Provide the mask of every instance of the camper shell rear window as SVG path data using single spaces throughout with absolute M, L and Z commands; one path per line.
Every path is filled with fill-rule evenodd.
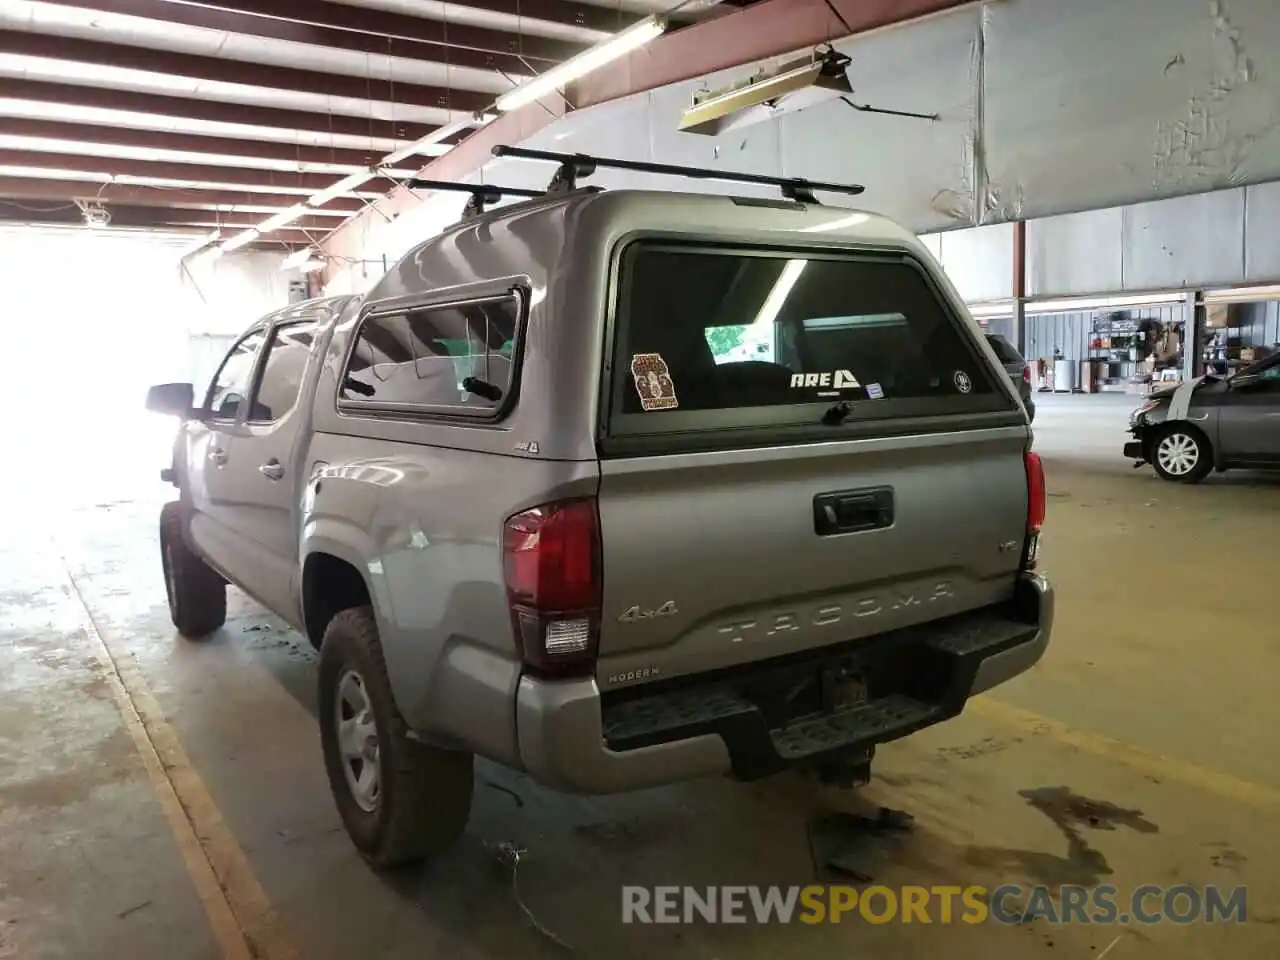
M 831 438 L 919 429 L 921 419 L 944 418 L 952 429 L 956 418 L 1015 412 L 1010 396 L 996 381 L 972 337 L 919 262 L 907 254 L 737 248 L 640 240 L 623 249 L 616 272 L 613 343 L 605 438 L 749 435 L 754 441 L 770 434 L 782 442 L 810 432 Z

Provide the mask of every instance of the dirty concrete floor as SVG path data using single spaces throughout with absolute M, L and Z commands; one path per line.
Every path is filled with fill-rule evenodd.
M 1057 632 L 1050 652 L 1035 672 L 971 704 L 963 717 L 879 751 L 874 786 L 853 797 L 787 777 L 751 786 L 707 781 L 605 800 L 561 797 L 488 765 L 478 765 L 474 817 L 463 842 L 431 866 L 387 879 L 370 874 L 349 847 L 327 793 L 313 716 L 314 656 L 307 645 L 237 593 L 227 628 L 203 645 L 180 641 L 168 625 L 154 542 L 157 503 L 146 498 L 58 511 L 10 510 L 0 551 L 0 958 L 208 958 L 249 954 L 226 938 L 228 900 L 259 956 L 317 958 L 675 957 L 688 958 L 956 957 L 1269 958 L 1280 956 L 1280 699 L 1275 696 L 1280 640 L 1271 590 L 1280 564 L 1280 480 L 1228 474 L 1191 489 L 1165 484 L 1119 460 L 1124 398 L 1045 398 L 1037 428 L 1051 487 L 1044 567 L 1059 589 Z M 814 879 L 805 835 L 807 816 L 822 809 L 865 809 L 876 802 L 915 814 L 912 832 L 867 840 L 858 860 L 880 885 L 1113 884 L 1123 892 L 1142 884 L 1247 885 L 1248 923 L 1208 925 L 888 924 L 622 926 L 621 885 L 804 884 Z M 511 870 L 496 851 L 506 841 L 524 850 L 514 895 Z

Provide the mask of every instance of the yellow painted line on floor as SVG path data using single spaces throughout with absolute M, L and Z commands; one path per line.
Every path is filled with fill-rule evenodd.
M 986 696 L 978 696 L 969 701 L 964 713 L 1019 727 L 1083 751 L 1121 764 L 1164 781 L 1174 781 L 1234 802 L 1261 809 L 1280 808 L 1280 790 L 1146 750 L 1115 738 L 1071 726 L 1041 715 Z
M 293 960 L 299 956 L 288 936 L 283 923 L 257 879 L 248 860 L 222 816 L 206 785 L 189 761 L 174 729 L 169 725 L 135 662 L 116 658 L 105 639 L 66 562 L 60 557 L 71 599 L 79 603 L 85 635 L 96 644 L 115 701 L 149 777 L 154 794 L 167 819 L 184 864 L 207 915 L 225 960 Z

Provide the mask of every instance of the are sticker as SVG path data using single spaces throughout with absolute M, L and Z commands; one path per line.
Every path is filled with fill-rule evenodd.
M 957 390 L 963 394 L 969 394 L 972 388 L 972 382 L 969 376 L 965 371 L 958 370 L 954 372 L 953 381 Z
M 838 370 L 815 373 L 798 373 L 792 375 L 790 383 L 791 388 L 833 388 L 837 390 L 854 389 L 861 386 L 855 375 L 847 369 Z
M 674 409 L 678 407 L 678 402 L 673 381 L 668 366 L 660 354 L 656 353 L 634 354 L 631 361 L 631 370 L 640 399 L 642 408 L 645 412 Z
M 883 399 L 885 395 L 882 386 L 877 382 L 871 382 L 866 385 L 865 390 L 868 398 L 874 400 L 879 399 Z

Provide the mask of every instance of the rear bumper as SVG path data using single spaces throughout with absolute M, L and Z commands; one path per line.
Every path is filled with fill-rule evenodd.
M 1013 602 L 895 632 L 868 642 L 822 650 L 713 675 L 611 692 L 603 698 L 594 680 L 544 681 L 524 676 L 517 691 L 516 722 L 521 764 L 538 781 L 561 790 L 584 793 L 616 793 L 705 776 L 728 775 L 751 780 L 791 767 L 857 754 L 960 714 L 968 698 L 1016 677 L 1038 662 L 1047 647 L 1053 620 L 1053 591 L 1046 579 L 1029 574 L 1021 579 Z M 820 701 L 805 698 L 806 684 L 819 699 L 830 676 L 857 677 L 866 697 L 835 709 L 807 709 Z M 771 692 L 785 691 L 785 704 L 771 697 Z

